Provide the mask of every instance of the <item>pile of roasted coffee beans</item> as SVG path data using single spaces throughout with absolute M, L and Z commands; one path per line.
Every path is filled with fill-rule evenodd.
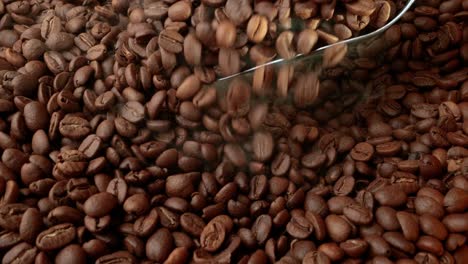
M 214 80 L 278 58 L 289 58 L 383 26 L 407 2 L 398 0 L 111 0 L 0 0 L 0 257 L 3 263 L 84 263 L 113 264 L 135 263 L 196 264 L 234 263 L 251 264 L 276 263 L 290 264 L 335 263 L 468 263 L 468 20 L 468 0 L 421 0 L 379 39 L 357 48 L 358 58 L 346 53 L 353 47 L 338 45 L 324 53 L 320 68 L 304 69 L 295 64 L 258 68 L 251 76 L 236 78 L 221 85 Z

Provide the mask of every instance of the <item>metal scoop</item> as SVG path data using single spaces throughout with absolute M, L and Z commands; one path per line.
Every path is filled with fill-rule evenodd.
M 369 44 L 383 33 L 394 24 L 408 11 L 415 0 L 408 0 L 406 4 L 399 12 L 394 18 L 389 21 L 382 27 L 374 31 L 369 33 L 344 40 L 328 45 L 323 46 L 313 51 L 309 54 L 298 54 L 294 57 L 290 59 L 285 59 L 281 58 L 259 65 L 250 68 L 241 72 L 228 76 L 220 78 L 217 81 L 218 84 L 223 84 L 227 81 L 239 76 L 251 74 L 253 72 L 257 69 L 268 66 L 273 65 L 294 64 L 299 61 L 307 61 L 311 60 L 315 61 L 319 59 L 323 56 L 325 50 L 332 48 L 337 46 L 344 45 L 355 47 L 359 44 L 365 45 Z M 215 86 L 219 86 L 216 83 Z

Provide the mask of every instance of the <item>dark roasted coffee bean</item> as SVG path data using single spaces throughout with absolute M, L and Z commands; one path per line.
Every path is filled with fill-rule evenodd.
M 21 242 L 23 243 L 18 244 L 12 248 L 7 252 L 5 254 L 3 257 L 2 262 L 7 263 L 13 263 L 17 262 L 22 263 L 33 263 L 38 251 L 37 248 L 25 242 Z
M 24 213 L 19 226 L 19 232 L 21 239 L 30 243 L 34 243 L 37 235 L 38 235 L 41 230 L 43 225 L 42 220 L 40 213 L 37 209 L 33 208 L 28 208 Z
M 354 204 L 353 204 L 346 206 L 343 210 L 343 214 L 354 223 L 360 225 L 365 224 L 369 224 L 372 220 L 372 212 L 368 209 L 364 207 Z
M 406 193 L 402 190 L 396 187 L 392 186 L 388 186 L 381 189 L 375 193 L 375 198 L 381 205 L 392 206 L 396 207 L 405 203 L 407 199 L 407 197 Z
M 64 136 L 69 137 L 73 139 L 82 138 L 86 136 L 90 133 L 91 129 L 88 121 L 87 120 L 80 117 L 73 116 L 69 115 L 70 116 L 65 116 L 60 122 L 59 129 L 60 133 Z
M 164 30 L 159 36 L 159 46 L 163 48 L 169 52 L 174 53 L 179 53 L 182 51 L 183 47 L 183 36 L 181 36 L 178 32 L 171 30 Z
M 130 263 L 132 264 L 137 263 L 136 259 L 132 254 L 127 251 L 116 251 L 116 252 L 109 254 L 101 256 L 96 260 L 96 263 L 101 264 L 112 263 L 114 262 L 119 263 Z
M 226 235 L 226 229 L 223 223 L 219 221 L 216 221 L 216 219 L 213 219 L 206 225 L 201 233 L 200 238 L 201 247 L 210 252 L 213 252 L 217 250 L 221 246 L 225 239 Z
M 325 218 L 325 222 L 327 230 L 327 232 L 330 236 L 333 241 L 337 242 L 341 242 L 346 240 L 349 236 L 351 232 L 351 226 L 342 218 L 336 215 L 330 215 Z
M 34 101 L 25 105 L 23 112 L 24 114 L 24 118 L 26 125 L 31 131 L 35 131 L 39 129 L 44 129 L 48 127 L 49 121 L 49 117 L 45 106 L 38 102 Z
M 325 253 L 323 253 L 320 251 L 310 251 L 305 255 L 303 261 L 302 259 L 302 263 L 309 264 L 322 263 L 326 264 L 331 263 L 330 259 L 328 257 Z
M 52 227 L 40 233 L 37 237 L 36 241 L 36 245 L 39 249 L 44 250 L 52 250 L 61 248 L 69 243 L 75 239 L 76 235 L 76 228 L 72 224 L 67 223 L 63 224 L 60 224 Z
M 84 211 L 86 214 L 92 217 L 101 217 L 107 215 L 116 206 L 118 202 L 116 197 L 113 195 L 107 192 L 102 192 L 93 195 L 88 198 L 83 205 Z
M 299 213 L 296 215 L 292 215 L 292 217 L 286 227 L 287 232 L 292 236 L 296 238 L 303 239 L 304 239 L 310 235 L 313 231 L 313 226 L 306 217 L 304 217 L 303 213 Z
M 71 244 L 60 250 L 60 252 L 56 255 L 55 262 L 58 263 L 85 263 L 86 261 L 86 253 L 82 248 L 80 245 L 75 244 Z
M 28 206 L 24 204 L 19 204 L 11 203 L 13 204 L 9 204 L 3 205 L 0 209 L 0 226 L 5 229 L 8 230 L 15 231 L 13 230 L 18 230 L 23 215 L 28 208 Z

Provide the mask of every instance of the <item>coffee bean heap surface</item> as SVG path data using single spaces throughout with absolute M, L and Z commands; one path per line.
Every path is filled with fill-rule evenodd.
M 169 264 L 196 263 L 289 264 L 364 263 L 468 263 L 468 19 L 468 0 L 420 0 L 379 38 L 357 46 L 338 45 L 324 51 L 317 68 L 294 62 L 258 68 L 248 76 L 231 79 L 222 84 L 215 80 L 279 58 L 287 59 L 383 27 L 407 2 L 400 0 L 111 0 L 0 0 L 0 258 L 2 263 L 96 263 L 101 264 L 162 263 Z

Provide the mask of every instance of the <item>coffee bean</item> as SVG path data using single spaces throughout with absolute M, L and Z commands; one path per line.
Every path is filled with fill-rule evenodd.
M 185 231 L 194 236 L 200 236 L 205 226 L 203 219 L 196 215 L 191 213 L 185 213 L 183 214 L 182 214 L 180 219 L 181 223 L 181 226 Z
M 190 4 L 186 2 L 176 2 L 169 7 L 168 11 L 168 15 L 171 20 L 176 21 L 182 21 L 186 20 L 190 17 L 192 12 L 191 8 L 192 8 Z
M 337 44 L 339 45 L 335 45 L 324 51 L 323 59 L 322 64 L 324 68 L 334 67 L 340 63 L 342 61 L 348 50 L 348 48 L 346 44 Z
M 302 31 L 301 31 L 297 39 L 297 51 L 301 54 L 306 54 L 310 53 L 316 44 L 318 40 L 318 35 L 315 30 L 310 29 L 306 29 Z
M 387 241 L 381 237 L 383 236 L 375 235 L 369 235 L 364 237 L 364 239 L 369 245 L 369 249 L 372 254 L 379 255 L 389 256 L 391 252 L 391 248 Z
M 253 42 L 258 43 L 262 42 L 266 35 L 267 35 L 268 29 L 268 21 L 266 17 L 265 16 L 257 15 L 253 15 L 249 20 L 246 31 L 248 38 Z
M 383 237 L 385 241 L 386 241 L 392 246 L 407 253 L 412 254 L 414 253 L 415 249 L 415 248 L 414 244 L 404 238 L 402 234 L 397 232 L 387 232 L 383 234 Z
M 4 249 L 5 248 L 9 248 L 17 244 L 21 241 L 21 239 L 18 233 L 5 231 L 0 233 L 0 248 Z
M 45 42 L 46 46 L 51 50 L 56 51 L 62 51 L 70 49 L 73 45 L 74 43 L 73 39 L 73 35 L 70 34 L 65 32 L 53 32 L 48 35 L 48 36 Z
M 375 3 L 371 1 L 364 0 L 360 0 L 355 2 L 346 4 L 346 9 L 354 14 L 362 16 L 368 16 L 372 14 L 376 8 Z
M 265 161 L 269 159 L 272 155 L 273 151 L 273 139 L 272 135 L 268 132 L 258 132 L 254 134 L 254 135 L 252 143 L 253 151 L 257 160 L 261 161 Z
M 406 202 L 407 198 L 407 195 L 400 189 L 393 186 L 386 186 L 388 187 L 384 187 L 375 193 L 375 198 L 380 204 L 388 206 L 395 207 L 400 205 Z
M 195 75 L 191 75 L 186 78 L 182 83 L 177 90 L 176 95 L 179 99 L 184 100 L 186 100 L 192 98 L 200 89 L 200 82 L 196 76 Z
M 140 215 L 144 214 L 149 208 L 149 201 L 145 194 L 135 194 L 127 198 L 123 205 L 124 210 L 129 214 Z
M 42 22 L 40 29 L 42 38 L 47 39 L 52 33 L 56 33 L 60 32 L 62 28 L 61 25 L 61 20 L 58 16 L 54 16 L 53 15 L 46 17 Z
M 51 250 L 58 249 L 68 244 L 75 239 L 76 235 L 76 229 L 72 224 L 66 223 L 64 224 L 60 224 L 52 227 L 40 233 L 37 237 L 36 242 L 36 246 L 41 250 L 47 250 L 47 251 Z
M 372 217 L 372 212 L 368 209 L 364 207 L 354 204 L 350 204 L 343 209 L 343 214 L 350 220 L 354 223 L 360 225 L 364 224 L 368 224 L 372 221 L 373 215 Z
M 80 245 L 75 244 L 71 244 L 61 250 L 60 251 L 57 255 L 55 259 L 56 264 L 57 263 L 82 263 L 86 262 L 86 254 L 85 252 Z
M 24 117 L 26 125 L 31 131 L 35 131 L 41 129 L 43 129 L 47 127 L 49 123 L 49 117 L 45 106 L 38 102 L 34 101 L 29 103 L 24 107 L 23 113 L 24 111 Z
M 43 224 L 42 222 L 42 218 L 39 211 L 37 209 L 33 208 L 28 208 L 24 213 L 21 219 L 21 222 L 19 226 L 19 232 L 21 239 L 30 243 L 32 243 L 35 241 L 36 237 L 40 232 L 42 228 Z
M 344 176 L 340 178 L 336 182 L 333 188 L 335 195 L 341 196 L 345 196 L 351 193 L 354 188 L 355 183 L 355 179 L 353 177 L 349 176 Z
M 224 241 L 226 236 L 226 231 L 224 226 L 222 222 L 211 220 L 204 228 L 200 236 L 200 241 L 202 248 L 210 252 L 214 252 L 215 251 L 219 248 Z
M 117 204 L 117 198 L 111 194 L 107 192 L 103 192 L 92 195 L 88 198 L 84 204 L 83 207 L 86 214 L 92 217 L 101 217 L 107 215 Z
M 10 203 L 12 204 L 7 204 L 3 206 L 0 209 L 0 226 L 5 229 L 13 231 L 18 229 L 20 225 L 20 222 L 24 213 L 28 208 L 28 206 L 24 204 L 14 203 Z
M 357 143 L 359 144 L 355 145 L 351 152 L 351 156 L 354 160 L 359 161 L 367 161 L 372 158 L 373 154 L 374 154 L 374 150 L 373 146 L 368 143 Z
M 86 57 L 89 60 L 95 60 L 99 61 L 103 60 L 107 52 L 107 47 L 103 44 L 98 44 L 91 47 L 87 50 Z
M 326 264 L 327 263 L 331 263 L 331 262 L 327 255 L 324 255 L 326 254 L 319 251 L 310 251 L 304 256 L 303 263 L 308 264 L 322 263 Z
M 292 236 L 299 239 L 304 239 L 308 237 L 313 231 L 313 226 L 303 214 L 304 213 L 299 213 L 296 215 L 292 215 L 292 217 L 286 227 L 286 231 Z
M 235 25 L 228 20 L 226 20 L 220 22 L 216 30 L 216 40 L 217 44 L 221 47 L 228 48 L 234 47 L 233 46 L 236 40 L 236 29 Z
M 293 87 L 294 91 L 294 102 L 296 106 L 300 108 L 304 108 L 314 103 L 320 91 L 320 86 L 318 78 L 314 72 L 310 72 L 300 76 L 297 81 L 295 86 Z
M 220 75 L 224 76 L 228 76 L 233 75 L 240 72 L 241 68 L 241 64 L 240 55 L 238 51 L 234 49 L 230 48 L 221 48 L 219 52 L 218 57 Z
M 91 131 L 91 129 L 88 121 L 87 120 L 80 117 L 75 116 L 67 115 L 60 121 L 59 128 L 60 133 L 64 136 L 76 139 L 82 138 L 88 135 Z
M 163 48 L 169 52 L 174 53 L 178 53 L 182 52 L 183 46 L 183 36 L 181 36 L 178 32 L 171 30 L 163 30 L 159 36 L 159 45 Z
M 199 65 L 201 64 L 202 56 L 202 45 L 200 41 L 195 34 L 190 34 L 185 37 L 183 45 L 184 57 L 188 64 L 193 65 Z M 197 76 L 202 82 L 203 78 L 200 77 L 202 76 Z M 195 76 L 197 72 L 195 69 Z
M 276 49 L 278 53 L 282 58 L 289 59 L 295 56 L 296 54 L 294 49 L 293 40 L 294 34 L 290 31 L 283 31 L 278 37 L 276 41 Z
M 23 243 L 18 244 L 12 248 L 7 252 L 5 254 L 3 257 L 2 261 L 6 263 L 20 262 L 23 263 L 33 263 L 37 254 L 37 248 L 32 246 L 25 242 L 21 242 Z
M 169 176 L 166 181 L 166 185 L 167 193 L 171 196 L 186 198 L 191 195 L 194 191 L 194 185 L 195 181 L 197 181 L 201 174 L 197 173 L 186 173 L 184 174 L 178 174 Z
M 253 235 L 257 241 L 258 244 L 264 244 L 269 236 L 270 233 L 272 228 L 272 220 L 270 216 L 268 215 L 260 215 L 256 220 L 252 227 L 252 231 Z
M 130 253 L 126 251 L 118 251 L 113 253 L 105 255 L 104 255 L 100 257 L 96 260 L 96 263 L 102 264 L 116 262 L 116 261 L 119 262 L 136 263 L 136 260 L 134 256 Z
M 349 236 L 351 233 L 351 228 L 349 224 L 342 218 L 336 215 L 330 215 L 325 218 L 325 223 L 327 230 L 327 232 L 332 240 L 336 242 L 342 242 L 346 240 Z
M 158 222 L 159 217 L 158 213 L 156 209 L 152 209 L 146 216 L 142 216 L 136 219 L 133 228 L 134 232 L 139 236 L 145 237 L 151 234 L 155 229 Z
M 365 253 L 368 247 L 368 245 L 366 241 L 361 239 L 349 239 L 339 244 L 340 248 L 348 255 L 352 257 L 358 257 Z
M 228 17 L 235 23 L 233 24 L 239 25 L 245 22 L 249 19 L 252 14 L 253 11 L 251 6 L 249 2 L 244 0 L 238 1 L 231 0 L 227 0 L 225 6 L 225 12 Z
M 418 219 L 414 215 L 404 212 L 398 212 L 396 215 L 404 235 L 406 239 L 412 241 L 416 240 L 419 234 Z
M 161 228 L 152 235 L 148 240 L 146 244 L 146 248 L 147 256 L 151 259 L 155 261 L 160 261 L 167 258 L 171 252 L 173 248 L 173 239 L 171 234 L 167 228 Z

